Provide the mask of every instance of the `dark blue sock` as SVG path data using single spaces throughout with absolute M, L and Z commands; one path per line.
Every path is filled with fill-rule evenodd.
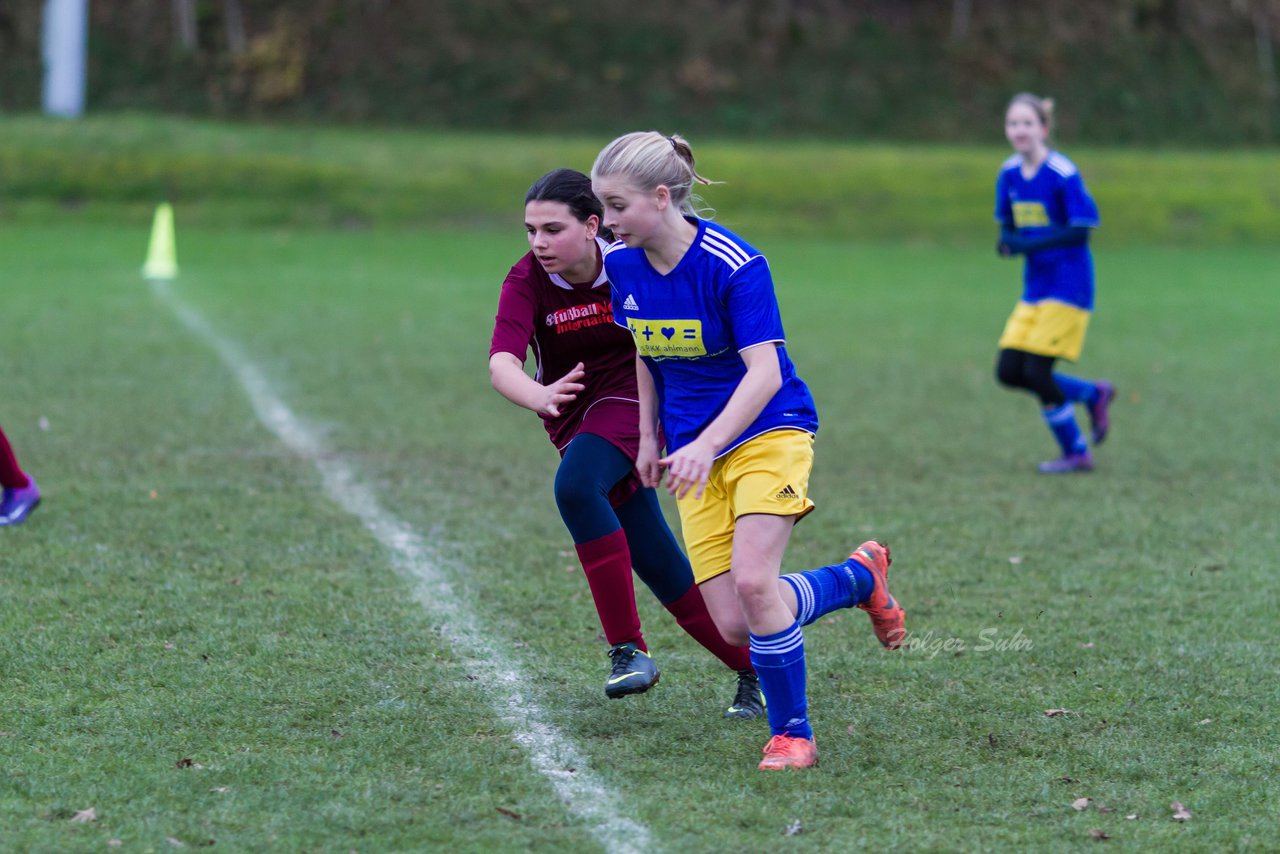
M 813 739 L 813 732 L 807 717 L 806 673 L 802 630 L 797 622 L 780 632 L 761 636 L 750 634 L 750 657 L 766 699 L 766 708 L 772 734 Z
M 797 621 L 802 626 L 809 625 L 832 611 L 853 606 L 866 601 L 874 587 L 874 578 L 869 570 L 859 562 L 851 558 L 840 564 L 782 576 L 782 580 L 791 585 L 797 597 Z
M 1042 410 L 1043 417 L 1058 443 L 1064 456 L 1083 454 L 1088 450 L 1087 444 L 1077 424 L 1072 403 L 1068 402 L 1058 407 L 1049 407 Z
M 1068 401 L 1083 403 L 1091 407 L 1097 402 L 1099 391 L 1098 386 L 1092 382 L 1068 375 L 1055 372 L 1052 377 Z

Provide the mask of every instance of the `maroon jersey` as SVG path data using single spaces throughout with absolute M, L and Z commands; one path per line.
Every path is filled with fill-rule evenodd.
M 560 407 L 559 418 L 541 417 L 552 442 L 561 453 L 578 432 L 595 433 L 615 445 L 634 461 L 637 453 L 639 421 L 634 344 L 630 333 L 613 322 L 609 283 L 602 268 L 594 283 L 574 285 L 557 274 L 548 274 L 531 251 L 512 267 L 503 284 L 489 353 L 508 352 L 524 362 L 530 347 L 536 359 L 536 379 L 544 384 L 562 378 L 580 361 L 584 366 L 583 389 L 574 401 Z

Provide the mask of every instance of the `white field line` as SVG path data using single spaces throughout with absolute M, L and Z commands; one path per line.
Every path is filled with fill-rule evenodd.
M 328 450 L 319 434 L 297 417 L 274 391 L 265 376 L 241 350 L 174 294 L 167 280 L 151 280 L 153 293 L 169 306 L 188 329 L 211 346 L 244 389 L 260 421 L 291 451 L 312 463 L 321 476 L 324 492 L 333 502 L 357 518 L 390 552 L 395 569 L 414 583 L 415 595 L 470 670 L 479 676 L 477 686 L 486 693 L 496 714 L 511 727 L 515 741 L 526 751 L 534 768 L 549 781 L 571 813 L 575 814 L 607 852 L 640 854 L 652 849 L 647 826 L 615 815 L 616 805 L 625 801 L 588 768 L 586 758 L 569 738 L 548 720 L 548 715 L 524 687 L 521 675 L 501 662 L 510 657 L 510 645 L 497 645 L 484 631 L 433 560 L 422 536 L 383 508 L 371 489 L 359 481 L 352 466 Z

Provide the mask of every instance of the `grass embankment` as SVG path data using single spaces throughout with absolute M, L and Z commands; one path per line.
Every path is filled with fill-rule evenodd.
M 69 211 L 84 219 L 143 222 L 159 199 L 173 200 L 186 224 L 273 226 L 517 226 L 522 191 L 541 173 L 562 164 L 586 170 L 606 139 L 440 133 L 369 129 L 247 126 L 173 118 L 101 116 L 70 123 L 35 117 L 7 117 L 0 147 L 0 213 L 11 220 L 43 221 Z M 881 240 L 971 244 L 991 241 L 994 176 L 1007 148 L 901 146 L 800 142 L 788 144 L 693 139 L 700 169 L 723 184 L 703 192 L 723 221 L 753 235 L 771 234 L 862 241 Z M 1089 150 L 1068 148 L 1099 202 L 1105 222 L 1098 239 L 1111 244 L 1146 243 L 1211 246 L 1270 242 L 1280 230 L 1280 175 L 1273 152 L 1229 152 Z

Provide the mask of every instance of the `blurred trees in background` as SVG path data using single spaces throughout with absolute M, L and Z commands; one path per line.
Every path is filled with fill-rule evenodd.
M 645 126 L 691 133 L 840 136 L 914 140 L 999 140 L 1003 105 L 1015 91 L 1032 90 L 1058 99 L 1062 136 L 1072 141 L 1207 144 L 1274 143 L 1280 130 L 1275 44 L 1280 32 L 1280 0 L 794 0 L 660 0 L 620 5 L 534 0 L 91 0 L 89 110 L 156 109 L 201 115 L 611 133 Z M 39 104 L 39 7 L 34 3 L 0 4 L 0 109 L 33 109 Z

